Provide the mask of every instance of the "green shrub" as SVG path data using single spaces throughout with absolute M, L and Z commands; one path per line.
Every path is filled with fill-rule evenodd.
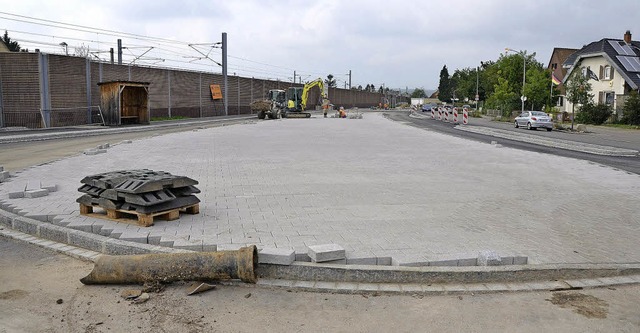
M 589 124 L 600 125 L 607 121 L 612 114 L 610 106 L 603 104 L 595 104 L 589 103 L 582 106 L 580 112 L 576 116 L 576 121 L 580 123 Z
M 636 91 L 632 91 L 629 96 L 625 102 L 623 109 L 623 116 L 621 122 L 628 125 L 640 125 L 640 96 Z

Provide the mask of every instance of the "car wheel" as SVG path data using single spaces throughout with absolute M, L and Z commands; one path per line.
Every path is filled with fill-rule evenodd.
M 528 123 L 527 124 L 527 129 L 531 130 L 536 128 L 532 127 L 530 122 Z
M 516 121 L 514 121 L 514 126 L 515 128 L 519 128 L 518 122 Z
M 546 129 L 548 132 L 552 131 L 552 128 L 548 128 Z

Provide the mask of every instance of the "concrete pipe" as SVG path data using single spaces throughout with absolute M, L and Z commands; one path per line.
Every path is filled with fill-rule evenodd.
M 127 255 L 116 256 L 106 255 L 100 256 L 96 262 L 94 268 L 90 274 L 80 280 L 84 284 L 138 284 L 152 281 L 169 282 L 184 280 L 185 281 L 207 281 L 216 280 L 239 279 L 244 282 L 253 283 L 257 282 L 256 270 L 258 259 L 256 246 L 248 246 L 235 251 L 202 252 L 186 253 Z

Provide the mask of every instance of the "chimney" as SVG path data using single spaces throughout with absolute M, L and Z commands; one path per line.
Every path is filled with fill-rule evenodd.
M 624 35 L 624 40 L 627 44 L 631 44 L 632 38 L 631 32 L 628 30 L 627 30 Z

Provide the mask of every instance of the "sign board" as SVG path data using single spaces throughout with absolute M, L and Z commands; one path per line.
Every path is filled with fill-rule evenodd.
M 213 101 L 214 100 L 223 99 L 222 93 L 221 90 L 220 85 L 212 84 L 211 86 L 210 84 L 210 89 Z

